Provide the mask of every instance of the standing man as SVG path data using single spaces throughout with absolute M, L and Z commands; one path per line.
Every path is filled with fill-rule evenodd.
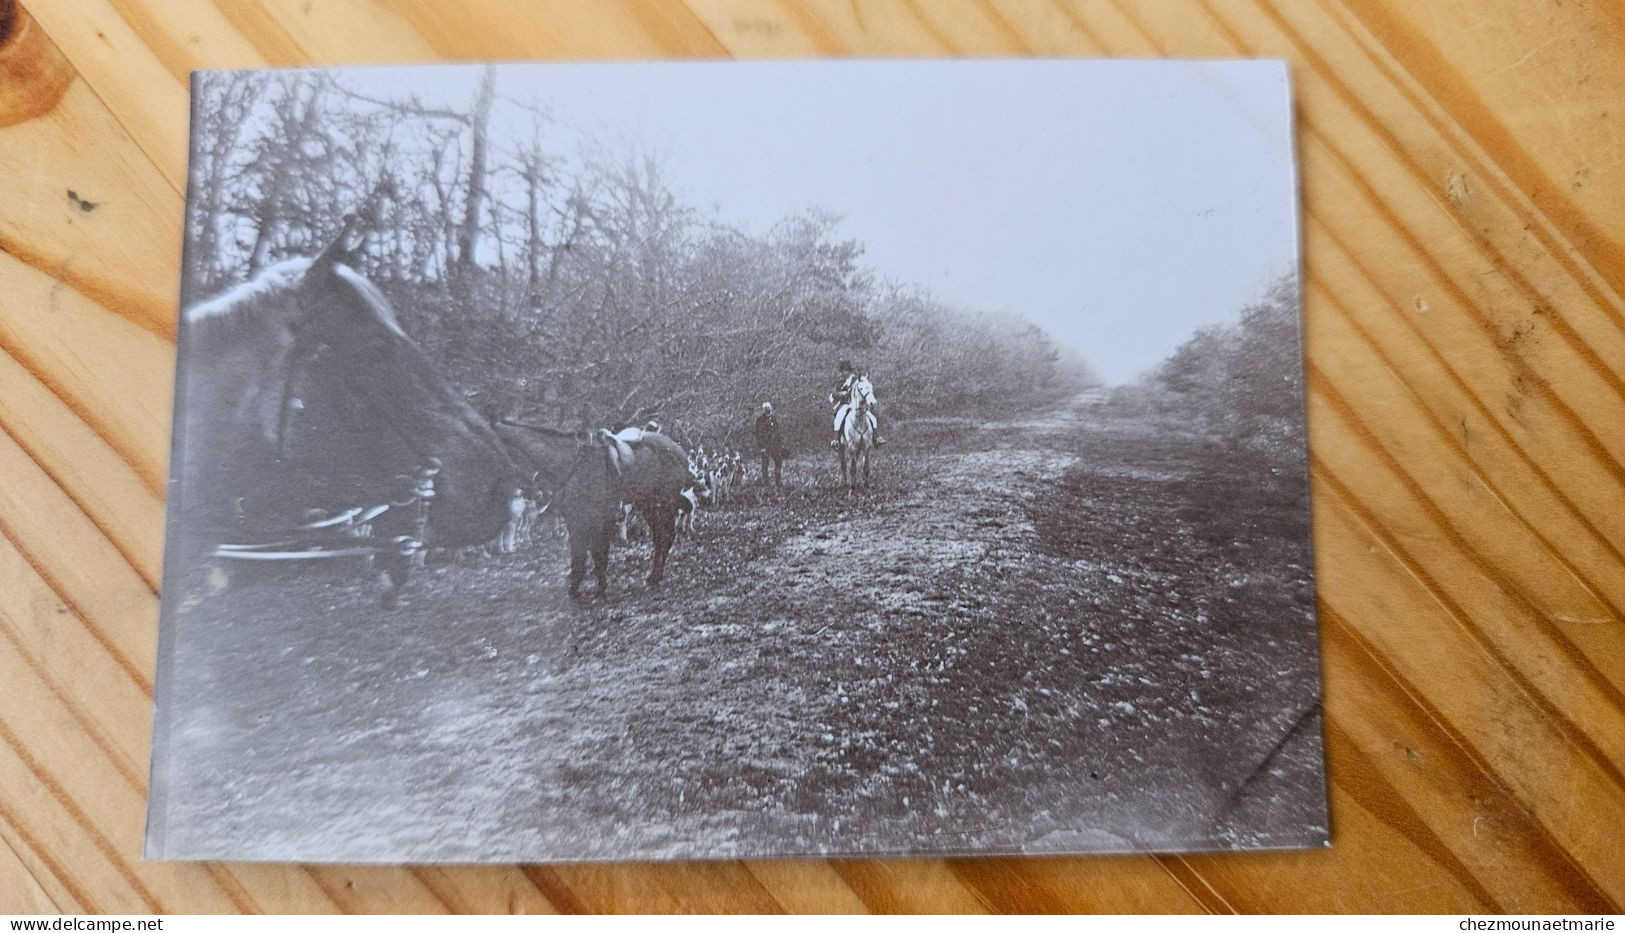
M 762 471 L 762 484 L 767 485 L 769 464 L 772 463 L 774 484 L 782 487 L 782 467 L 785 451 L 780 428 L 774 415 L 771 403 L 763 401 L 755 425 L 755 436 L 761 459 Z

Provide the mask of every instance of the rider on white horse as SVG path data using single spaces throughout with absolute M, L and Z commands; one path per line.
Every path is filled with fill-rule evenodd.
M 838 364 L 837 387 L 829 396 L 829 401 L 836 406 L 833 424 L 834 437 L 830 445 L 837 448 L 840 444 L 843 427 L 850 412 L 850 399 L 853 386 L 861 377 L 855 370 L 850 361 L 843 360 Z M 874 405 L 879 401 L 871 393 L 869 414 L 873 428 L 873 444 L 877 447 L 884 443 L 878 428 L 878 419 L 874 411 Z

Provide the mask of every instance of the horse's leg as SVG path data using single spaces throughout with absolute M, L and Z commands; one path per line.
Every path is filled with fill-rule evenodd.
M 580 586 L 586 575 L 588 550 L 585 532 L 572 528 L 567 529 L 570 557 L 570 567 L 568 581 L 568 592 L 571 599 L 580 600 Z
M 595 580 L 598 596 L 607 594 L 607 575 L 614 525 L 613 521 L 606 521 L 598 529 L 593 539 L 591 551 L 594 563 Z
M 648 522 L 650 526 L 653 552 L 651 570 L 646 582 L 651 587 L 657 586 L 662 582 L 667 558 L 675 539 L 677 510 L 675 505 L 668 503 L 661 503 L 651 508 L 648 514 Z
M 401 592 L 409 577 L 412 565 L 411 557 L 398 554 L 390 554 L 379 558 L 379 562 L 388 587 L 382 596 L 381 602 L 384 608 L 394 608 L 399 605 Z

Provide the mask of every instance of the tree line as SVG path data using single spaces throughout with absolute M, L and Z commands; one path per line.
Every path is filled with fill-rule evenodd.
M 1299 295 L 1296 275 L 1285 274 L 1268 283 L 1258 299 L 1244 307 L 1233 320 L 1200 328 L 1144 379 L 1117 392 L 1119 403 L 1177 416 L 1236 449 L 1250 451 L 1279 468 L 1301 473 L 1305 446 L 1304 389 L 1301 350 Z
M 234 284 L 285 257 L 317 253 L 369 197 L 376 222 L 359 262 L 394 304 L 406 329 L 476 407 L 493 406 L 514 416 L 564 426 L 612 425 L 656 417 L 683 443 L 744 447 L 758 403 L 772 401 L 792 446 L 820 446 L 828 431 L 828 393 L 837 360 L 848 359 L 873 373 L 887 418 L 1014 408 L 1059 397 L 1095 380 L 1084 363 L 1023 319 L 951 308 L 922 289 L 882 279 L 864 263 L 862 244 L 841 235 L 838 218 L 814 211 L 787 217 L 765 232 L 747 232 L 707 216 L 672 191 L 655 154 L 567 146 L 544 102 L 500 93 L 495 70 L 486 69 L 466 99 L 448 103 L 369 91 L 332 71 L 199 73 L 195 81 L 184 301 L 195 300 Z

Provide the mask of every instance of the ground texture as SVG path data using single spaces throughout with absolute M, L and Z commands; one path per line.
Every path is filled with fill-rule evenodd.
M 865 491 L 840 489 L 834 453 L 807 452 L 788 463 L 784 488 L 747 487 L 678 540 L 665 586 L 646 589 L 647 543 L 617 550 L 609 596 L 575 607 L 563 597 L 564 543 L 550 530 L 512 557 L 446 556 L 413 579 L 405 605 L 385 612 L 366 577 L 324 566 L 202 578 L 172 622 L 154 800 L 160 848 L 171 856 L 324 860 L 532 860 L 805 854 L 1113 851 L 1319 845 L 1326 839 L 1314 602 L 1304 479 L 1166 419 L 1126 414 L 1097 393 L 1003 421 L 918 420 L 895 425 Z

